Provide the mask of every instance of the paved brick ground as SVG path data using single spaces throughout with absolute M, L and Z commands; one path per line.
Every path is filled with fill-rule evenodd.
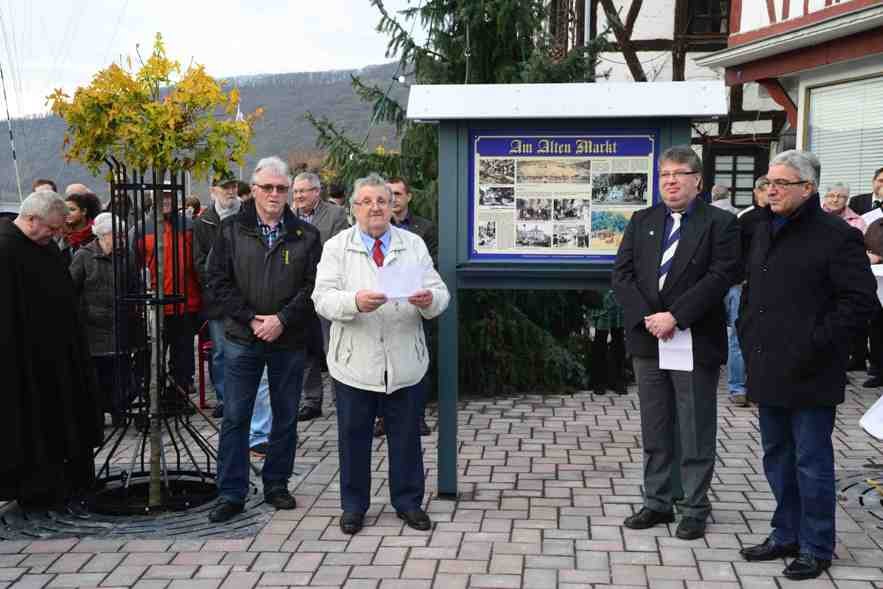
M 435 500 L 435 438 L 425 438 L 430 496 L 427 507 L 437 525 L 429 533 L 406 529 L 388 506 L 385 443 L 374 443 L 374 499 L 365 530 L 353 538 L 339 532 L 336 426 L 332 412 L 302 428 L 297 460 L 315 467 L 294 489 L 300 508 L 276 513 L 256 537 L 231 540 L 116 540 L 74 539 L 0 543 L 0 588 L 129 587 L 148 589 L 249 589 L 256 586 L 344 587 L 349 589 L 576 588 L 587 587 L 716 588 L 745 587 L 756 589 L 793 585 L 780 575 L 785 563 L 747 563 L 740 560 L 737 549 L 765 538 L 773 502 L 761 469 L 756 410 L 732 407 L 720 392 L 718 462 L 712 489 L 713 513 L 706 538 L 686 543 L 673 537 L 675 525 L 631 532 L 619 524 L 641 504 L 641 458 L 637 398 L 633 391 L 627 396 L 533 395 L 466 401 L 460 414 L 460 498 L 457 502 Z M 851 388 L 839 414 L 835 437 L 836 457 L 843 490 L 838 511 L 838 560 L 820 580 L 800 583 L 800 587 L 883 588 L 883 507 L 865 478 L 883 469 L 866 465 L 880 459 L 882 446 L 857 428 L 858 417 L 880 392 Z

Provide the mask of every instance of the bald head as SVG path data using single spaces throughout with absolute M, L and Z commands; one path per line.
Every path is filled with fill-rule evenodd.
M 94 193 L 84 184 L 78 183 L 74 183 L 67 186 L 65 190 L 65 196 L 69 196 L 73 194 L 90 194 Z

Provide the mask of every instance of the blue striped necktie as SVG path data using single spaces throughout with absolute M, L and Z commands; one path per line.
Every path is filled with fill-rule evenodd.
M 672 265 L 672 263 L 679 241 L 682 213 L 672 212 L 671 215 L 673 222 L 671 232 L 666 240 L 660 265 L 659 274 L 659 281 L 658 286 L 660 291 L 662 290 L 668 273 Z

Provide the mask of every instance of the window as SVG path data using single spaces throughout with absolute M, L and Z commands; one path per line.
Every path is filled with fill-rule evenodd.
M 747 207 L 753 203 L 753 192 L 754 182 L 756 178 L 766 173 L 769 159 L 769 151 L 767 145 L 753 145 L 737 146 L 722 144 L 712 144 L 706 148 L 704 156 L 704 189 L 709 192 L 713 184 L 717 184 L 725 186 L 731 189 L 731 201 L 735 207 Z
M 728 16 L 729 12 L 729 0 L 688 0 L 687 15 L 688 13 L 687 33 L 696 35 L 727 34 L 729 30 Z
M 826 185 L 836 182 L 848 183 L 853 195 L 870 191 L 872 173 L 883 164 L 883 76 L 868 79 L 809 89 L 807 148 L 819 158 L 821 165 L 820 190 L 824 190 Z

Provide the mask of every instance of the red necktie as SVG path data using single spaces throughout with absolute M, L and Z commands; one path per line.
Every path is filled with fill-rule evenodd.
M 382 251 L 382 241 L 379 239 L 375 239 L 372 256 L 377 266 L 380 267 L 383 265 L 384 259 L 384 255 Z

